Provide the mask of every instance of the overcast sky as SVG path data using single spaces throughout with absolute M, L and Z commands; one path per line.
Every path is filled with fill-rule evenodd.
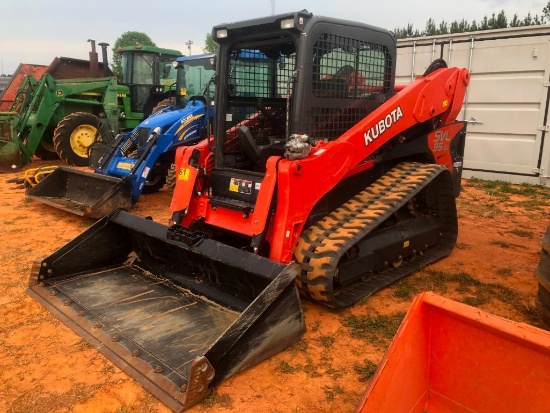
M 516 14 L 523 19 L 528 13 L 541 15 L 547 0 L 463 0 L 456 1 L 426 0 L 338 0 L 334 1 L 316 0 L 171 0 L 90 0 L 0 0 L 0 72 L 11 75 L 20 63 L 42 64 L 47 65 L 57 56 L 87 59 L 90 48 L 88 39 L 113 44 L 120 35 L 127 31 L 140 31 L 146 33 L 158 46 L 176 49 L 187 55 L 189 50 L 185 43 L 192 40 L 191 50 L 193 54 L 202 53 L 206 36 L 214 25 L 270 15 L 274 8 L 275 14 L 306 9 L 314 14 L 359 21 L 391 30 L 404 27 L 409 23 L 421 31 L 430 17 L 438 24 L 443 20 L 448 22 L 464 19 L 471 22 L 504 10 L 509 20 Z

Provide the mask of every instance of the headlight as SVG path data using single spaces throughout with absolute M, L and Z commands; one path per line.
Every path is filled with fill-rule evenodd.
M 222 38 L 226 38 L 228 37 L 228 33 L 227 29 L 218 29 L 216 33 L 216 38 L 220 39 Z
M 281 21 L 281 29 L 291 29 L 295 27 L 295 24 L 294 19 L 287 19 Z

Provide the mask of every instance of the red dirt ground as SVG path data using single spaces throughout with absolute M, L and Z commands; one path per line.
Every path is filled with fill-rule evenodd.
M 550 213 L 550 190 L 538 188 L 536 196 L 487 190 L 472 182 L 464 181 L 463 193 L 459 199 L 459 238 L 457 246 L 450 256 L 346 310 L 334 311 L 302 299 L 308 331 L 300 342 L 266 361 L 223 382 L 210 397 L 188 411 L 195 412 L 351 412 L 357 406 L 367 385 L 359 373 L 366 360 L 376 364 L 380 362 L 395 330 L 378 339 L 357 335 L 346 321 L 352 316 L 404 315 L 416 293 L 429 288 L 450 298 L 476 304 L 482 309 L 507 318 L 540 326 L 540 317 L 533 305 L 537 286 L 533 274 L 540 255 L 539 241 L 548 226 Z M 27 199 L 22 188 L 6 181 L 23 173 L 0 174 L 0 237 L 1 241 L 0 314 L 4 321 L 0 326 L 0 412 L 24 412 L 169 412 L 168 408 L 25 294 L 25 290 L 33 261 L 47 255 L 82 232 L 92 222 Z M 162 190 L 156 194 L 143 196 L 132 213 L 142 216 L 152 215 L 157 222 L 166 223 L 169 215 L 170 194 Z M 34 161 L 32 167 L 46 165 L 41 161 Z

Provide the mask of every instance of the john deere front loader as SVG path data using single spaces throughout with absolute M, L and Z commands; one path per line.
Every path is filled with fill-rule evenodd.
M 169 96 L 170 87 L 175 81 L 175 70 L 172 70 L 172 61 L 181 55 L 180 51 L 149 46 L 133 46 L 122 49 L 122 81 L 120 85 L 115 77 L 106 73 L 104 78 L 87 78 L 57 79 L 46 72 L 38 81 L 31 76 L 27 76 L 19 89 L 15 100 L 10 111 L 0 113 L 0 171 L 12 171 L 30 162 L 33 155 L 46 159 L 54 159 L 58 157 L 72 165 L 84 166 L 88 165 L 88 150 L 98 133 L 104 140 L 113 139 L 118 130 L 131 130 L 150 114 L 154 106 Z M 103 67 L 107 68 L 106 57 L 106 43 L 101 43 L 103 50 Z M 100 118 L 108 121 L 106 128 L 100 128 Z

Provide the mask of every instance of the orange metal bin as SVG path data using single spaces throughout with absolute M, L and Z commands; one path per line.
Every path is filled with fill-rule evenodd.
M 356 411 L 361 413 L 440 412 L 496 413 L 515 412 L 550 412 L 550 333 L 526 324 L 511 321 L 437 295 L 429 291 L 417 296 L 403 321 Z

